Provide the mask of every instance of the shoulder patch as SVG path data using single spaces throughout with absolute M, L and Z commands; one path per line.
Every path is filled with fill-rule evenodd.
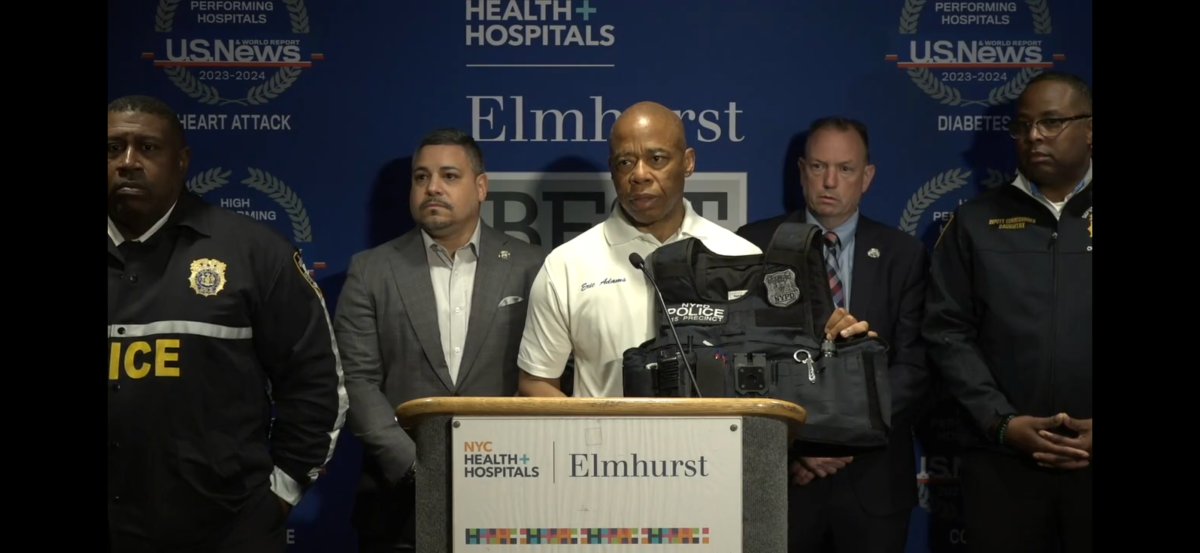
M 302 260 L 301 255 L 299 251 L 295 251 L 293 254 L 293 259 L 297 269 L 302 276 L 313 289 L 319 298 L 323 299 L 323 295 L 319 287 L 312 278 L 303 261 Z

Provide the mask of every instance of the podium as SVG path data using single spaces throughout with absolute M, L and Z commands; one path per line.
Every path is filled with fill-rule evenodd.
M 654 544 L 687 544 L 699 551 L 761 553 L 784 553 L 787 545 L 788 448 L 806 417 L 799 405 L 771 399 L 435 397 L 409 401 L 397 407 L 396 417 L 417 443 L 416 502 L 417 550 L 423 553 L 490 551 L 492 546 L 505 546 L 503 550 L 575 551 L 575 547 L 597 544 L 614 551 Z

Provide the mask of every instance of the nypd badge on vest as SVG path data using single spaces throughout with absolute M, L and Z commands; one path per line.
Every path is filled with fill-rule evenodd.
M 681 304 L 668 304 L 667 314 L 673 324 L 678 325 L 715 325 L 726 324 L 728 317 L 728 312 L 724 306 L 699 303 L 683 303 Z
M 778 307 L 786 307 L 792 304 L 799 299 L 800 291 L 796 284 L 796 275 L 790 268 L 765 275 L 763 281 L 767 291 L 768 300 L 771 305 Z

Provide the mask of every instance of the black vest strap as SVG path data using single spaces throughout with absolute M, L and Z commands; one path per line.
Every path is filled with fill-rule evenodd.
M 649 258 L 648 265 L 652 267 L 652 275 L 665 296 L 670 296 L 672 290 L 685 289 L 695 296 L 691 301 L 727 302 L 727 294 L 714 297 L 711 276 L 712 271 L 718 269 L 741 268 L 761 264 L 762 255 L 726 256 L 715 253 L 697 239 L 687 239 L 660 247 Z
M 765 252 L 765 263 L 771 265 L 801 266 L 798 261 L 806 258 L 814 241 L 820 239 L 820 227 L 806 223 L 791 221 L 785 221 L 776 230 Z
M 689 241 L 683 244 L 664 246 L 659 248 L 652 253 L 647 263 L 655 280 L 671 278 L 691 279 L 694 270 L 691 261 L 695 253 L 692 248 L 693 242 Z
M 814 320 L 826 321 L 833 311 L 832 293 L 829 288 L 822 254 L 823 236 L 820 227 L 790 218 L 777 228 L 764 255 L 764 270 L 763 283 L 767 290 L 767 297 L 772 305 L 794 301 L 804 301 L 807 308 L 803 309 L 806 328 L 818 342 L 822 339 L 824 325 L 814 326 Z M 790 267 L 799 267 L 801 275 L 795 275 Z M 807 288 L 800 293 L 799 285 Z M 792 299 L 794 293 L 799 293 L 799 297 Z

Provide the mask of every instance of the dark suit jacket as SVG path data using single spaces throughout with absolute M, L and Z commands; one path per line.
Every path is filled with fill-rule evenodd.
M 928 255 L 923 245 L 914 237 L 868 218 L 860 213 L 855 239 L 850 311 L 857 319 L 866 321 L 889 345 L 889 372 L 893 409 L 892 427 L 888 448 L 855 457 L 847 468 L 862 506 L 868 512 L 880 516 L 911 508 L 917 500 L 912 431 L 913 420 L 927 396 L 929 376 L 924 345 L 920 336 L 928 262 Z M 744 225 L 736 232 L 765 251 L 777 227 L 786 220 L 804 222 L 804 211 L 797 212 Z M 876 248 L 881 255 L 873 259 L 867 253 Z
M 342 362 L 350 405 L 346 424 L 363 445 L 364 458 L 353 522 L 361 537 L 373 535 L 389 541 L 402 524 L 412 525 L 412 489 L 399 486 L 416 458 L 415 442 L 396 422 L 394 409 L 408 400 L 438 396 L 515 396 L 519 371 L 516 361 L 526 316 L 529 292 L 545 256 L 542 249 L 484 225 L 481 232 L 465 348 L 456 383 L 452 382 L 441 344 L 436 303 L 429 272 L 427 252 L 419 230 L 415 229 L 387 243 L 353 256 L 336 308 L 334 327 Z

